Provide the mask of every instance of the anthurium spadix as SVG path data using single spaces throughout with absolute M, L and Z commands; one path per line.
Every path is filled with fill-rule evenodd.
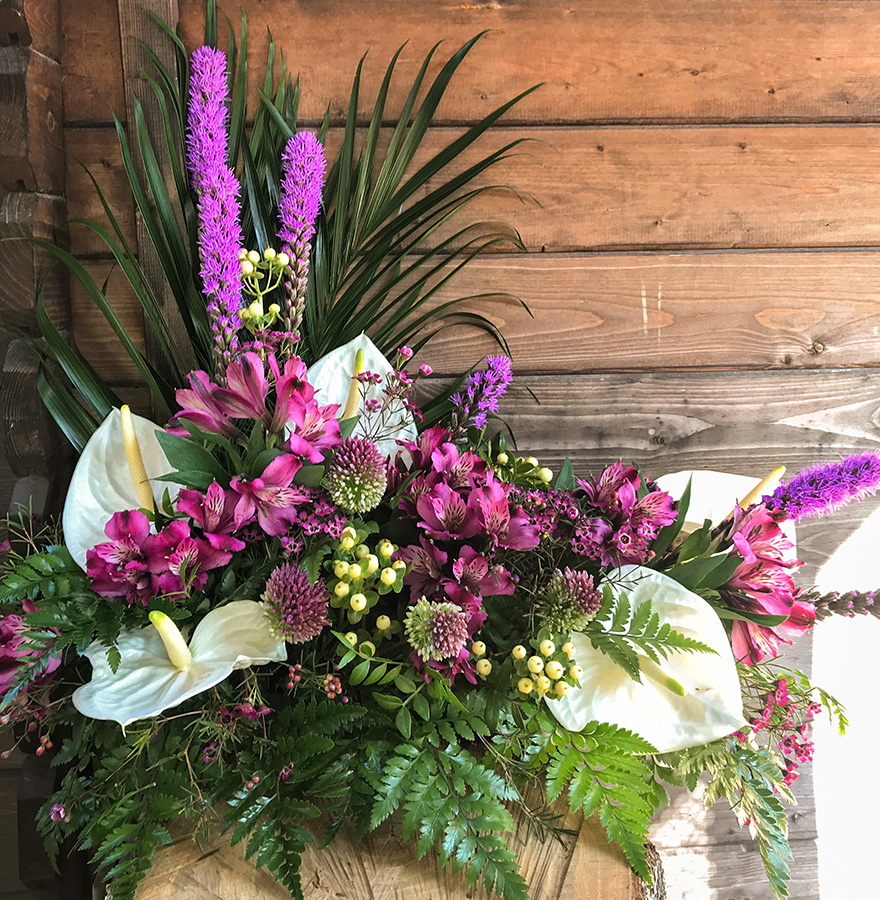
M 141 630 L 120 634 L 117 644 L 121 659 L 115 674 L 109 665 L 106 647 L 95 641 L 85 652 L 92 664 L 92 679 L 73 693 L 73 703 L 80 713 L 91 718 L 117 721 L 125 728 L 130 722 L 155 716 L 220 683 L 236 669 L 272 662 L 283 662 L 286 658 L 286 644 L 272 633 L 263 605 L 253 601 L 234 601 L 207 614 L 195 628 L 191 640 L 187 643 L 173 622 L 162 612 L 150 613 L 151 624 Z
M 574 657 L 583 671 L 579 686 L 560 699 L 548 702 L 548 707 L 566 729 L 579 732 L 592 720 L 609 722 L 639 734 L 661 752 L 669 752 L 719 739 L 739 728 L 744 723 L 742 695 L 734 659 L 723 624 L 707 602 L 662 573 L 639 566 L 627 566 L 610 572 L 606 579 L 617 597 L 625 591 L 634 609 L 650 598 L 655 613 L 675 630 L 712 648 L 716 653 L 672 651 L 660 667 L 646 657 L 640 658 L 641 682 L 634 680 L 621 666 L 595 648 L 585 634 L 573 634 Z
M 394 372 L 392 365 L 365 334 L 361 335 L 321 358 L 308 369 L 307 378 L 316 391 L 316 400 L 321 404 L 339 404 L 341 417 L 348 404 L 357 360 L 360 372 L 369 372 L 382 376 L 383 381 Z M 400 449 L 396 442 L 400 440 L 414 441 L 418 434 L 412 415 L 397 400 L 388 410 L 378 434 L 368 434 L 361 403 L 357 410 L 362 416 L 354 431 L 354 435 L 371 437 L 379 450 L 387 457 L 395 455 Z M 363 400 L 383 401 L 382 385 L 367 385 L 361 396 Z
M 151 510 L 153 491 L 148 480 L 167 474 L 172 469 L 155 435 L 162 427 L 142 417 L 114 409 L 108 415 L 87 443 L 76 465 L 64 505 L 62 521 L 65 542 L 75 561 L 85 569 L 87 551 L 106 540 L 104 529 L 114 513 L 143 507 L 148 503 Z M 166 486 L 173 495 L 177 491 L 176 485 L 162 483 L 162 492 Z M 142 464 L 139 471 L 136 460 L 135 444 Z

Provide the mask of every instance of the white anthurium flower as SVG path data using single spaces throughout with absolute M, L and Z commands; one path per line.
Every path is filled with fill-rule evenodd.
M 142 507 L 152 493 L 147 480 L 167 474 L 172 469 L 155 435 L 162 428 L 145 418 L 113 409 L 88 441 L 76 465 L 64 505 L 62 524 L 65 542 L 73 558 L 84 569 L 87 551 L 106 540 L 104 528 L 114 513 Z M 131 442 L 127 451 L 123 433 L 123 420 L 126 416 L 130 420 L 139 450 L 143 468 L 139 489 L 129 461 Z M 173 498 L 180 486 L 159 481 L 154 492 L 161 496 L 166 486 Z
M 737 504 L 741 501 L 761 483 L 761 479 L 729 473 L 700 470 L 689 470 L 664 475 L 656 480 L 658 487 L 673 497 L 677 501 L 683 494 L 690 479 L 691 493 L 683 532 L 686 534 L 698 529 L 707 518 L 715 525 L 724 520 Z M 790 521 L 780 522 L 780 528 L 792 544 L 796 544 L 795 524 Z M 774 486 L 762 492 L 772 493 Z M 792 558 L 796 558 L 796 550 L 792 550 Z
M 363 353 L 360 371 L 368 371 L 382 376 L 383 382 L 394 371 L 392 365 L 364 333 L 321 358 L 307 370 L 307 379 L 316 391 L 316 400 L 320 405 L 339 404 L 341 417 L 349 399 L 358 351 Z M 389 409 L 375 444 L 380 452 L 387 457 L 392 457 L 400 451 L 397 440 L 414 441 L 418 434 L 412 414 L 398 402 Z M 364 399 L 383 401 L 382 385 L 369 385 L 362 395 Z M 355 429 L 354 434 L 362 437 L 367 435 L 365 420 L 362 416 Z
M 741 689 L 732 650 L 721 620 L 707 602 L 668 576 L 641 566 L 626 566 L 609 573 L 607 580 L 616 596 L 625 591 L 634 609 L 649 598 L 662 623 L 713 648 L 715 654 L 674 651 L 658 666 L 646 657 L 640 658 L 641 682 L 636 681 L 620 666 L 594 647 L 585 634 L 573 634 L 574 658 L 583 671 L 579 686 L 560 699 L 548 701 L 548 706 L 563 727 L 578 732 L 593 720 L 608 722 L 639 734 L 661 752 L 670 752 L 720 739 L 744 725 Z
M 262 604 L 252 601 L 234 601 L 207 614 L 197 626 L 188 645 L 169 617 L 157 610 L 150 614 L 151 625 L 135 632 L 122 633 L 116 643 L 122 659 L 114 674 L 107 660 L 107 648 L 95 641 L 85 652 L 93 667 L 91 681 L 74 691 L 72 701 L 80 713 L 91 718 L 118 721 L 124 728 L 134 721 L 155 716 L 220 683 L 235 670 L 271 662 L 284 662 L 287 656 L 285 643 L 272 633 Z

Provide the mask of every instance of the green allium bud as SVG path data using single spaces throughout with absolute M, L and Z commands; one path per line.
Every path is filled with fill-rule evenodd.
M 362 514 L 376 508 L 383 498 L 387 483 L 386 461 L 373 442 L 365 438 L 349 437 L 342 444 L 327 468 L 325 483 L 328 492 L 335 503 L 345 511 Z

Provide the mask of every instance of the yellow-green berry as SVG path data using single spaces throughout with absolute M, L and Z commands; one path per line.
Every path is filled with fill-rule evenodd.
M 358 635 L 354 632 L 348 632 L 345 636 L 346 641 L 353 646 L 357 646 L 358 640 Z
M 499 452 L 496 457 L 496 462 L 501 465 L 505 465 L 509 462 L 509 458 L 508 454 L 504 452 Z
M 558 681 L 555 686 L 555 691 L 557 695 L 561 697 L 566 695 L 570 691 L 570 686 L 567 682 L 563 681 Z
M 243 275 L 251 275 L 254 271 L 254 267 L 252 263 L 248 260 L 243 260 L 241 263 L 241 271 Z
M 568 676 L 574 680 L 579 680 L 583 675 L 583 670 L 580 666 L 575 664 L 570 667 L 568 671 Z
M 482 641 L 477 641 L 472 644 L 471 649 L 472 654 L 477 657 L 481 657 L 485 655 L 486 651 L 486 644 Z
M 280 266 L 286 266 L 290 263 L 290 258 L 287 253 L 281 252 L 276 257 L 277 261 Z
M 545 671 L 548 677 L 553 680 L 559 679 L 564 674 L 564 668 L 560 663 L 552 659 L 545 667 Z
M 544 668 L 544 661 L 538 656 L 533 656 L 529 658 L 527 665 L 529 670 L 534 674 L 538 674 L 542 672 Z
M 523 659 L 527 654 L 527 650 L 525 646 L 521 645 L 516 645 L 512 651 L 512 656 L 516 659 Z
M 334 569 L 333 567 L 334 575 L 338 578 L 342 578 L 349 574 L 349 564 L 343 560 L 337 560 L 334 564 Z
M 355 556 L 359 559 L 363 560 L 370 555 L 370 548 L 365 544 L 358 544 L 355 550 Z
M 546 657 L 552 656 L 555 652 L 556 648 L 554 642 L 548 639 L 541 642 L 539 649 L 542 655 Z
M 382 570 L 380 575 L 380 579 L 382 583 L 388 586 L 392 585 L 396 582 L 397 574 L 394 569 L 387 567 Z
M 395 549 L 393 544 L 385 538 L 378 544 L 378 551 L 380 555 L 386 558 L 390 557 L 394 552 Z
M 362 568 L 360 564 L 354 563 L 349 566 L 348 574 L 350 578 L 355 579 L 360 579 L 363 573 Z
M 386 631 L 390 628 L 391 624 L 390 618 L 386 615 L 381 615 L 377 617 L 376 626 L 379 631 Z
M 396 560 L 391 564 L 393 569 L 397 570 L 406 569 L 406 563 L 402 560 Z
M 551 469 L 547 467 L 543 467 L 538 470 L 537 475 L 542 482 L 546 484 L 550 482 L 553 477 L 553 473 Z
M 341 538 L 340 543 L 340 548 L 346 550 L 351 551 L 355 545 L 354 539 L 346 535 Z
M 377 555 L 370 553 L 364 560 L 366 564 L 366 574 L 370 575 L 377 571 L 379 567 L 379 561 Z
M 535 457 L 531 456 L 527 458 L 526 457 L 525 462 L 534 467 L 538 467 L 538 461 Z
M 334 590 L 334 594 L 338 597 L 342 598 L 348 595 L 350 591 L 350 587 L 348 583 L 340 581 L 335 585 Z
M 538 691 L 545 694 L 551 687 L 551 681 L 546 675 L 540 675 L 535 680 L 535 685 Z
M 270 247 L 268 247 L 264 250 L 263 255 L 266 260 L 271 260 L 275 258 L 277 254 L 275 250 Z
M 349 604 L 352 610 L 356 612 L 361 612 L 367 607 L 367 597 L 362 593 L 356 593 L 350 597 Z
M 561 648 L 562 652 L 566 654 L 570 659 L 574 655 L 575 651 L 574 644 L 569 641 L 563 644 Z
M 534 686 L 532 679 L 523 677 L 519 680 L 517 686 L 519 691 L 524 694 L 529 694 L 533 690 Z
M 256 264 L 260 262 L 260 254 L 256 250 L 252 250 L 247 253 L 247 258 L 251 263 Z
M 476 664 L 476 670 L 479 675 L 484 678 L 490 674 L 492 670 L 492 663 L 487 659 L 480 659 Z

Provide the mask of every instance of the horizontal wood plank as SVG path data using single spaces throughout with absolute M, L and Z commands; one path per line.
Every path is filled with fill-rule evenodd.
M 835 247 L 880 246 L 880 127 L 763 127 L 604 129 L 535 129 L 529 135 L 537 139 L 485 177 L 484 184 L 508 183 L 536 199 L 523 201 L 507 190 L 494 189 L 477 200 L 459 218 L 460 227 L 469 221 L 496 220 L 508 222 L 519 230 L 529 250 L 552 252 L 626 249 Z M 66 138 L 71 160 L 80 159 L 98 178 L 128 235 L 133 233 L 133 213 L 127 184 L 112 129 L 67 129 Z M 67 169 L 70 216 L 103 219 L 103 212 L 86 174 L 72 160 Z M 522 130 L 496 129 L 460 160 L 458 169 L 523 134 Z M 429 133 L 414 166 L 444 147 L 458 132 L 440 129 Z M 100 241 L 77 228 L 70 238 L 77 253 L 102 253 Z M 337 130 L 327 139 L 331 156 L 340 138 Z
M 677 368 L 797 368 L 874 365 L 877 361 L 880 320 L 878 257 L 874 252 L 824 252 L 770 253 L 738 252 L 734 253 L 558 255 L 543 254 L 478 258 L 437 294 L 438 301 L 507 291 L 521 299 L 529 309 L 504 297 L 474 300 L 465 307 L 493 320 L 508 341 L 516 370 L 520 375 L 625 370 L 665 370 Z M 492 339 L 455 326 L 434 340 L 423 356 L 439 374 L 466 371 L 479 355 L 498 351 Z
M 543 82 L 545 87 L 515 110 L 512 121 L 580 123 L 590 121 L 698 120 L 703 121 L 841 120 L 856 121 L 876 118 L 876 83 L 880 70 L 880 8 L 875 3 L 819 0 L 732 0 L 721 5 L 710 0 L 653 0 L 581 2 L 538 0 L 462 3 L 457 0 L 323 0 L 319 3 L 291 3 L 286 0 L 243 0 L 255 62 L 264 60 L 267 28 L 285 51 L 291 70 L 301 74 L 304 89 L 301 115 L 319 121 L 328 105 L 336 121 L 343 121 L 356 60 L 369 50 L 360 113 L 368 115 L 385 66 L 399 46 L 409 41 L 400 63 L 401 81 L 391 92 L 391 107 L 397 109 L 422 57 L 437 40 L 445 40 L 440 56 L 446 55 L 480 31 L 492 29 L 461 69 L 438 113 L 446 121 L 473 121 L 532 84 Z M 203 40 L 204 0 L 180 0 L 184 38 L 191 48 Z

